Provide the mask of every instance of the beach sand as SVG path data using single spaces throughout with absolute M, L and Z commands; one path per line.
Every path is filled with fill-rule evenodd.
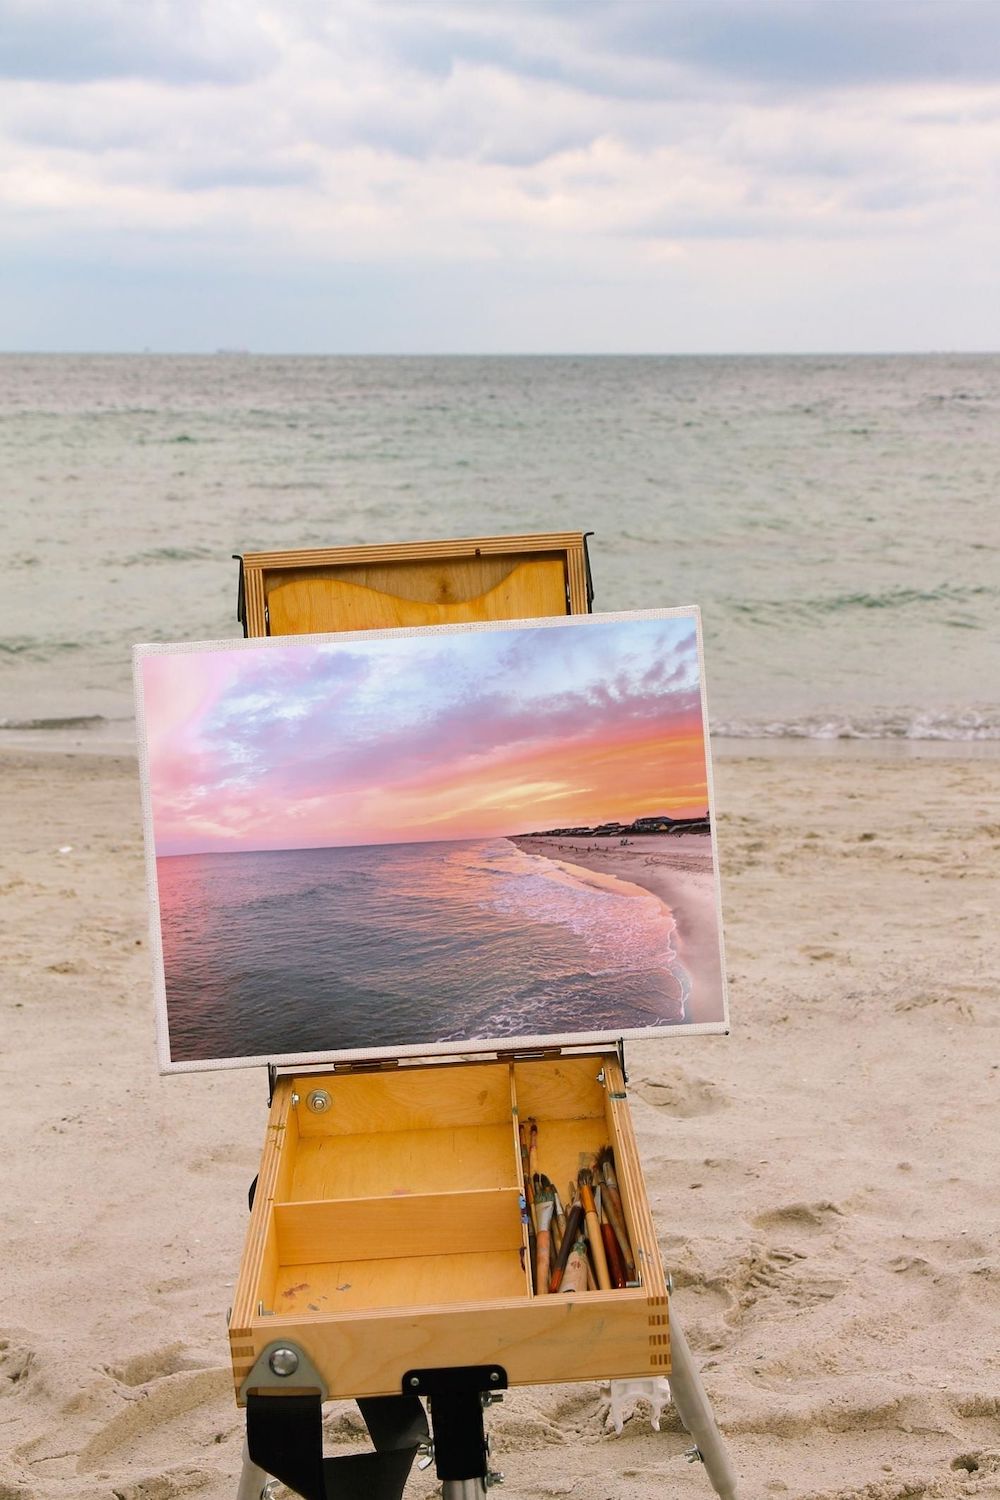
M 599 836 L 516 837 L 511 840 L 521 850 L 637 885 L 657 896 L 671 910 L 676 926 L 674 941 L 677 955 L 692 983 L 685 1019 L 691 1023 L 720 1022 L 723 1018 L 721 962 L 718 909 L 710 835 L 631 836 L 626 846 L 619 837 Z
M 1000 1495 L 1000 1251 L 996 1235 L 1000 1148 L 998 761 L 833 754 L 716 758 L 716 795 L 732 1036 L 671 1038 L 627 1045 L 631 1100 L 653 1209 L 676 1288 L 675 1301 L 747 1495 L 863 1500 Z M 0 1500 L 164 1500 L 180 1494 L 234 1500 L 244 1424 L 232 1398 L 225 1327 L 267 1109 L 264 1070 L 156 1077 L 137 775 L 132 759 L 4 755 L 5 825 L 0 851 L 3 922 L 4 1271 L 0 1329 Z M 619 1438 L 605 1431 L 606 1396 L 593 1384 L 515 1391 L 489 1415 L 495 1459 L 513 1496 L 616 1500 L 712 1495 L 672 1409 L 656 1434 L 638 1413 Z M 365 1444 L 354 1407 L 335 1405 L 326 1424 L 333 1448 Z M 433 1494 L 433 1469 L 413 1476 L 407 1494 Z

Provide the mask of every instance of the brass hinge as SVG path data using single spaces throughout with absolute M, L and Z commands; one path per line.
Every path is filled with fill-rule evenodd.
M 332 1062 L 328 1071 L 338 1074 L 364 1073 L 397 1070 L 400 1066 L 399 1058 L 364 1059 Z
M 496 1056 L 498 1061 L 505 1062 L 519 1062 L 537 1060 L 550 1060 L 562 1056 L 563 1047 L 557 1045 L 549 1047 L 542 1047 L 522 1049 L 497 1050 Z

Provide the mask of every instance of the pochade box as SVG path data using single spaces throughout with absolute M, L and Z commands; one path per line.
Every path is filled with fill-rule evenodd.
M 587 616 L 589 576 L 582 534 L 244 557 L 240 606 L 248 640 L 136 647 L 137 702 L 156 971 L 159 1055 L 163 1072 L 267 1064 L 273 1099 L 229 1328 L 237 1399 L 245 1403 L 264 1353 L 284 1343 L 305 1352 L 329 1397 L 399 1395 L 410 1371 L 497 1365 L 510 1385 L 667 1374 L 671 1366 L 667 1291 L 627 1102 L 623 1046 L 632 1038 L 727 1030 L 699 618 L 692 608 Z M 559 1277 L 560 1221 L 570 1254 Z M 518 619 L 528 598 L 547 617 Z M 382 628 L 421 614 L 437 623 Z M 364 629 L 334 631 L 346 616 Z

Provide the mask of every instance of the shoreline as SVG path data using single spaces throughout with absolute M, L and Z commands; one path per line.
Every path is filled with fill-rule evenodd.
M 673 916 L 676 936 L 676 955 L 691 984 L 685 1021 L 693 1024 L 725 1022 L 726 1018 L 725 992 L 719 940 L 720 919 L 712 861 L 712 840 L 710 834 L 634 835 L 624 847 L 618 837 L 596 835 L 589 838 L 518 836 L 508 838 L 522 852 L 539 855 L 632 884 L 657 897 Z
M 847 757 L 901 761 L 952 759 L 963 761 L 1000 761 L 1000 739 L 934 739 L 780 736 L 755 737 L 710 735 L 710 747 L 714 760 L 796 758 L 829 759 Z M 134 721 L 116 720 L 86 727 L 52 729 L 0 727 L 0 759 L 12 754 L 62 754 L 136 759 L 137 749 Z

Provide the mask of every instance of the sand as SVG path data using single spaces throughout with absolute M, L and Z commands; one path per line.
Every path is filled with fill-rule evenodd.
M 833 755 L 717 759 L 716 788 L 732 1035 L 629 1044 L 632 1106 L 674 1297 L 748 1497 L 1000 1496 L 1000 1254 L 996 1234 L 1000 1156 L 997 892 L 1000 762 Z M 0 867 L 3 921 L 4 1274 L 0 1327 L 0 1500 L 162 1500 L 179 1494 L 233 1500 L 243 1433 L 230 1385 L 224 1322 L 246 1227 L 246 1194 L 263 1136 L 267 1090 L 262 1070 L 156 1077 L 136 767 L 131 759 L 6 755 L 0 764 L 6 796 Z M 639 1412 L 617 1437 L 605 1430 L 606 1394 L 589 1385 L 516 1391 L 489 1416 L 495 1453 L 510 1495 L 605 1500 L 712 1494 L 671 1408 L 655 1434 Z M 364 1442 L 353 1406 L 338 1404 L 327 1421 L 331 1442 L 349 1447 Z M 433 1494 L 432 1470 L 413 1476 L 408 1495 Z

